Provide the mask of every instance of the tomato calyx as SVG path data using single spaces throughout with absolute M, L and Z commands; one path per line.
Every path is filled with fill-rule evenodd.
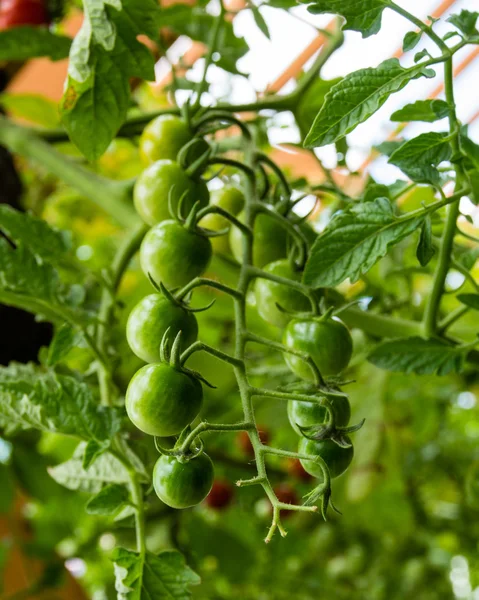
M 333 422 L 326 425 L 315 425 L 307 427 L 303 427 L 299 424 L 297 425 L 304 437 L 313 440 L 321 440 L 330 439 L 339 446 L 343 448 L 347 448 L 352 446 L 351 440 L 349 439 L 348 434 L 353 433 L 361 429 L 365 422 L 365 417 L 360 422 L 353 426 L 341 427 L 336 427 Z
M 178 287 L 172 290 L 168 290 L 168 289 L 161 281 L 157 283 L 153 278 L 151 274 L 148 271 L 148 278 L 155 289 L 167 299 L 175 306 L 179 307 L 188 312 L 192 313 L 196 313 L 203 312 L 207 310 L 213 306 L 217 299 L 213 299 L 210 303 L 203 307 L 191 307 L 188 301 L 183 300 L 183 297 L 175 295 L 175 292 L 178 292 Z
M 168 328 L 162 338 L 160 346 L 160 362 L 168 364 L 173 368 L 180 372 L 182 372 L 199 381 L 211 388 L 215 389 L 216 387 L 205 379 L 200 373 L 184 366 L 181 359 L 182 354 L 181 351 L 181 340 L 182 334 L 181 330 L 179 331 L 170 347 L 170 337 L 169 335 L 170 329 Z
M 198 179 L 205 170 L 213 151 L 207 141 L 200 137 L 195 137 L 181 148 L 177 156 L 177 160 L 188 176 L 192 179 Z M 200 153 L 198 158 L 190 162 L 190 156 L 196 156 L 197 153 Z
M 169 449 L 162 446 L 159 441 L 159 438 L 155 436 L 154 439 L 155 446 L 158 452 L 163 455 L 176 457 L 179 462 L 184 463 L 196 458 L 204 452 L 204 444 L 201 438 L 197 436 L 192 444 L 185 450 L 183 446 L 185 441 L 191 432 L 191 426 L 189 423 L 182 431 L 178 437 L 173 448 Z

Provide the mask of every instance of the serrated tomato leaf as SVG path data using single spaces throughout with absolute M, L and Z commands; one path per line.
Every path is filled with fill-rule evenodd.
M 338 214 L 314 243 L 304 271 L 303 282 L 315 288 L 336 286 L 347 278 L 354 282 L 371 268 L 387 251 L 390 246 L 398 242 L 421 226 L 425 216 L 421 215 L 412 218 L 396 217 L 390 202 L 385 198 L 377 198 L 374 200 L 353 205 L 346 211 Z
M 176 551 L 164 551 L 156 555 L 147 551 L 144 555 L 120 547 L 115 549 L 112 554 L 115 570 L 115 585 L 119 600 L 182 600 L 188 600 L 192 597 L 190 587 L 200 583 L 200 577 L 186 565 L 183 555 Z
M 86 444 L 82 442 L 78 446 L 75 451 L 72 458 L 65 462 L 48 469 L 49 475 L 59 484 L 69 489 L 79 491 L 96 494 L 100 492 L 104 485 L 113 484 L 125 485 L 129 483 L 130 479 L 128 472 L 123 464 L 116 458 L 112 455 L 108 453 L 101 454 L 88 468 L 83 468 L 83 459 L 85 452 Z
M 22 61 L 37 57 L 48 57 L 53 60 L 60 60 L 68 57 L 72 41 L 69 37 L 55 34 L 47 29 L 41 27 L 27 26 L 25 25 L 12 28 L 0 32 L 0 61 Z
M 479 32 L 476 27 L 477 21 L 479 16 L 479 12 L 474 11 L 474 12 L 462 9 L 460 13 L 452 15 L 446 20 L 453 25 L 458 29 L 467 37 L 479 36 Z
M 430 99 L 426 100 L 419 100 L 413 103 L 407 105 L 391 114 L 390 120 L 396 122 L 404 122 L 415 121 L 432 122 L 447 117 L 449 113 L 449 106 L 445 101 L 438 99 Z
M 332 13 L 341 15 L 347 20 L 343 29 L 358 31 L 362 33 L 362 37 L 365 38 L 375 34 L 380 30 L 382 13 L 385 8 L 391 3 L 387 0 L 363 0 L 359 2 L 356 0 L 299 0 L 309 5 L 307 10 L 314 14 Z
M 93 439 L 100 441 L 109 439 L 120 429 L 120 417 L 117 410 L 100 406 L 88 385 L 71 376 L 58 374 L 52 371 L 31 364 L 25 365 L 13 363 L 9 366 L 0 368 L 0 424 L 8 431 L 35 429 L 56 433 L 77 436 L 86 440 Z
M 436 340 L 428 340 L 418 337 L 411 337 L 382 342 L 369 354 L 368 360 L 378 367 L 391 371 L 408 373 L 446 375 L 450 373 L 456 373 L 461 372 L 465 357 L 465 351 Z
M 402 67 L 397 58 L 392 58 L 385 61 L 375 68 L 367 68 L 356 71 L 348 75 L 332 88 L 326 96 L 323 107 L 318 114 L 304 142 L 304 146 L 308 148 L 318 147 L 334 142 L 353 130 L 361 123 L 365 121 L 381 107 L 391 95 L 405 87 L 409 81 L 422 77 L 431 77 L 435 75 L 434 71 L 422 65 L 406 68 Z
M 427 132 L 407 141 L 393 153 L 389 159 L 389 163 L 394 165 L 401 169 L 404 173 L 414 181 L 420 183 L 431 183 L 436 185 L 440 183 L 440 176 L 436 167 L 442 162 L 451 159 L 452 151 L 449 141 L 449 133 Z
M 130 87 L 130 78 L 137 77 L 148 80 L 154 79 L 154 57 L 145 45 L 136 38 L 143 34 L 155 39 L 158 32 L 156 21 L 159 5 L 153 0 L 124 0 L 120 3 L 106 0 L 84 0 L 84 22 L 71 47 L 67 83 L 61 105 L 63 122 L 73 142 L 89 160 L 94 160 L 103 154 L 124 120 L 129 105 Z
M 87 513 L 97 515 L 113 515 L 119 511 L 129 499 L 128 491 L 124 485 L 114 484 L 109 484 L 103 488 L 94 496 L 88 501 L 85 507 Z

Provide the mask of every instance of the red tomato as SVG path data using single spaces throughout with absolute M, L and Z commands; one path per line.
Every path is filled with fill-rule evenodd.
M 227 508 L 232 502 L 234 494 L 234 489 L 231 483 L 226 480 L 220 479 L 216 479 L 213 484 L 212 488 L 205 500 L 206 504 L 212 509 L 219 510 Z
M 290 459 L 287 464 L 287 469 L 289 474 L 296 479 L 303 481 L 310 481 L 313 477 L 308 473 L 305 470 L 298 459 Z
M 287 483 L 283 483 L 274 487 L 273 489 L 279 501 L 286 504 L 298 504 L 299 502 L 298 496 L 294 489 Z M 280 510 L 282 519 L 288 518 L 293 515 L 293 511 L 287 510 Z
M 0 30 L 4 30 L 23 25 L 44 25 L 50 22 L 44 0 L 0 0 Z
M 237 434 L 236 441 L 239 448 L 245 455 L 249 456 L 254 457 L 254 451 L 248 434 L 246 431 L 242 431 Z M 269 443 L 270 438 L 270 434 L 265 428 L 259 427 L 258 431 L 261 442 L 266 445 Z

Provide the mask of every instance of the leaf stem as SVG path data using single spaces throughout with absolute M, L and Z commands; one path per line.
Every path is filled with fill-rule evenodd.
M 458 198 L 448 206 L 445 227 L 442 235 L 431 292 L 425 310 L 423 320 L 425 337 L 430 337 L 436 333 L 437 327 L 438 314 L 447 274 L 449 270 L 455 235 L 457 230 L 457 220 L 460 213 L 459 208 L 459 202 L 463 193 L 458 191 L 453 195 Z M 456 115 L 453 82 L 454 78 L 452 55 L 444 62 L 444 75 L 445 97 L 450 109 L 449 116 L 449 128 L 451 136 L 450 141 L 456 173 L 456 190 L 459 190 L 463 180 L 463 170 L 460 158 L 459 125 Z

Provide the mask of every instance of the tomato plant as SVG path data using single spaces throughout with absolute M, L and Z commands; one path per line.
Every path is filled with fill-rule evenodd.
M 477 56 L 479 14 L 462 2 L 460 11 L 450 2 L 426 8 L 384 0 L 304 0 L 302 13 L 294 1 L 233 4 L 83 0 L 80 32 L 69 38 L 81 3 L 50 0 L 0 0 L 1 113 L 0 118 L 0 299 L 3 330 L 0 376 L 0 589 L 5 598 L 71 598 L 73 584 L 80 597 L 102 600 L 214 598 L 420 600 L 475 597 L 479 588 L 477 553 L 478 468 L 479 150 L 473 95 L 454 80 Z M 21 92 L 36 66 L 68 63 L 62 100 Z M 279 22 L 288 26 L 288 50 L 308 30 L 314 41 L 276 82 L 268 82 L 278 65 L 265 65 L 267 56 L 278 56 Z M 400 42 L 396 57 L 378 60 L 384 39 Z M 355 32 L 369 39 L 367 54 Z M 261 68 L 269 77 L 257 85 Z

